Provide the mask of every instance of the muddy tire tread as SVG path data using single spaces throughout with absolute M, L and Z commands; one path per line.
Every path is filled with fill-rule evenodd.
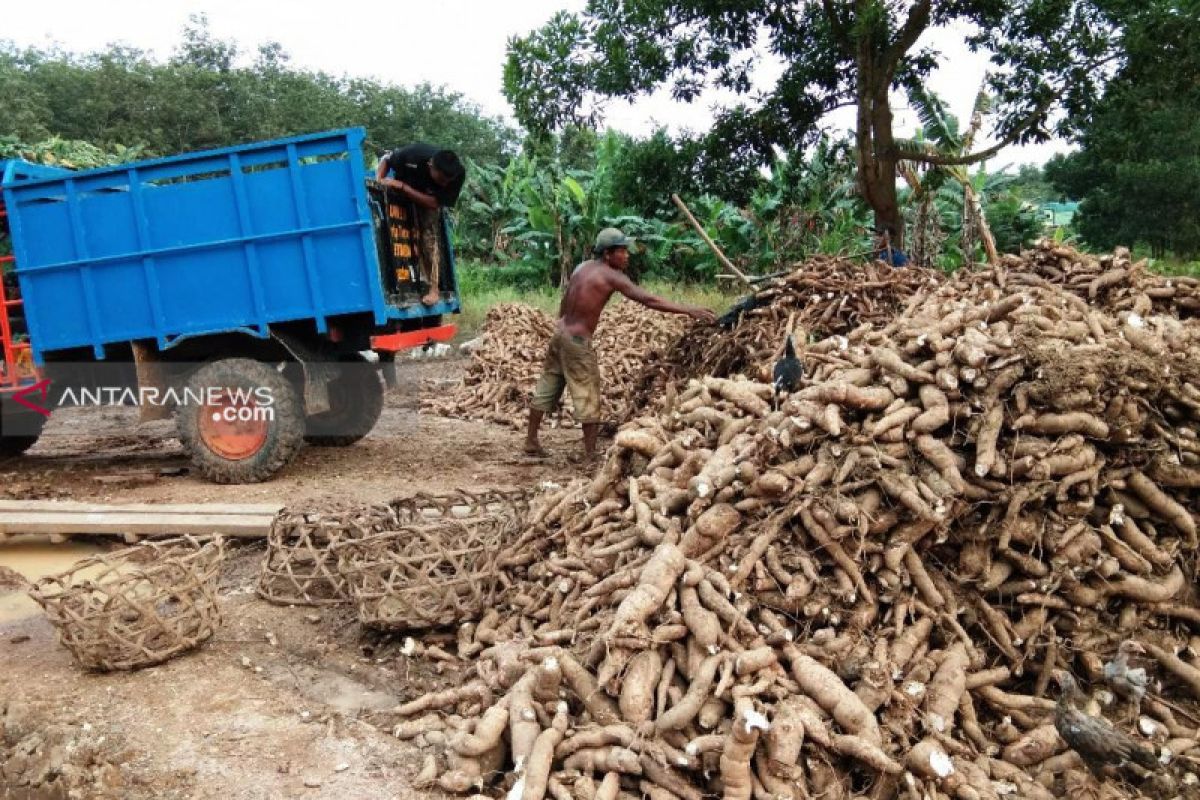
M 246 358 L 229 358 L 211 362 L 192 373 L 187 382 L 189 389 L 194 382 L 200 386 L 222 385 L 231 375 L 255 381 L 271 390 L 274 400 L 275 418 L 265 447 L 252 457 L 240 462 L 232 462 L 213 453 L 205 447 L 199 435 L 197 408 L 181 407 L 176 410 L 176 425 L 181 441 L 191 456 L 193 465 L 206 479 L 219 484 L 242 484 L 262 482 L 269 479 L 290 462 L 304 444 L 304 416 L 300 399 L 295 389 L 282 373 L 266 363 Z

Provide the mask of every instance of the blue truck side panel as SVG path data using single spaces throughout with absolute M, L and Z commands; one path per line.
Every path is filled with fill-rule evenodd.
M 70 171 L 63 168 L 34 164 L 17 159 L 0 159 L 0 184 L 21 180 L 51 177 L 70 174 Z
M 367 200 L 361 149 L 365 134 L 360 127 L 80 172 L 54 173 L 31 169 L 20 175 L 7 168 L 3 188 L 34 357 L 40 363 L 45 352 L 88 346 L 102 359 L 105 344 L 152 338 L 163 349 L 184 338 L 239 330 L 265 337 L 273 323 L 311 319 L 322 333 L 332 315 L 369 312 L 379 326 L 388 320 L 458 311 L 457 299 L 428 309 L 390 307 L 386 302 Z

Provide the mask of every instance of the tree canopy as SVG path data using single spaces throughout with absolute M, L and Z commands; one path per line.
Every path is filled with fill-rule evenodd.
M 583 14 L 558 13 L 540 29 L 510 41 L 503 85 L 519 121 L 534 134 L 598 119 L 604 98 L 627 98 L 668 86 L 676 100 L 694 101 L 707 86 L 728 89 L 744 97 L 742 102 L 718 115 L 709 134 L 710 144 L 760 164 L 768 163 L 774 146 L 795 147 L 817 134 L 817 121 L 837 107 L 856 107 L 857 191 L 874 211 L 876 223 L 902 229 L 896 187 L 897 163 L 903 159 L 948 165 L 976 163 L 1008 144 L 1041 141 L 1064 131 L 1091 109 L 1120 48 L 1106 0 L 911 0 L 812 0 L 783 4 L 767 0 L 590 0 Z M 918 87 L 940 63 L 940 53 L 920 42 L 925 31 L 953 25 L 971 30 L 969 45 L 991 51 L 990 86 L 998 145 L 952 156 L 933 154 L 894 137 L 891 91 Z M 753 73 L 763 51 L 782 59 L 784 70 L 771 89 L 756 92 Z
M 498 160 L 516 147 L 516 132 L 482 112 L 456 92 L 426 84 L 413 88 L 295 68 L 280 45 L 271 42 L 245 54 L 236 43 L 213 37 L 203 16 L 193 18 L 171 56 L 164 62 L 139 49 L 115 45 L 94 53 L 74 54 L 54 49 L 20 48 L 0 40 L 0 108 L 4 109 L 2 133 L 30 143 L 54 137 L 85 141 L 112 151 L 119 145 L 138 148 L 145 155 L 160 155 L 360 124 L 368 130 L 368 147 L 378 152 L 408 142 L 422 140 L 444 145 L 477 160 Z
M 1155 0 L 1128 6 L 1122 13 L 1128 58 L 1081 135 L 1081 151 L 1048 162 L 1046 172 L 1060 190 L 1082 201 L 1076 225 L 1088 244 L 1108 249 L 1118 244 L 1146 244 L 1159 256 L 1169 251 L 1186 258 L 1200 253 L 1200 117 L 1195 113 L 1200 104 L 1200 0 Z

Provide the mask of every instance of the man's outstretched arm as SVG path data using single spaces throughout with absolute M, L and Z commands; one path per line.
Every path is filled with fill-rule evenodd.
M 681 304 L 659 297 L 646 291 L 632 282 L 627 276 L 617 273 L 613 278 L 613 289 L 630 299 L 656 311 L 667 313 L 687 315 L 695 319 L 707 322 L 712 322 L 716 320 L 716 314 L 709 309 Z

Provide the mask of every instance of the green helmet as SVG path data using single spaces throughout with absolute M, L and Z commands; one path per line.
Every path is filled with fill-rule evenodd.
M 624 247 L 628 248 L 632 246 L 634 242 L 633 238 L 628 237 L 619 229 L 610 227 L 602 230 L 597 235 L 594 247 L 594 253 L 601 254 L 612 248 L 619 247 Z

